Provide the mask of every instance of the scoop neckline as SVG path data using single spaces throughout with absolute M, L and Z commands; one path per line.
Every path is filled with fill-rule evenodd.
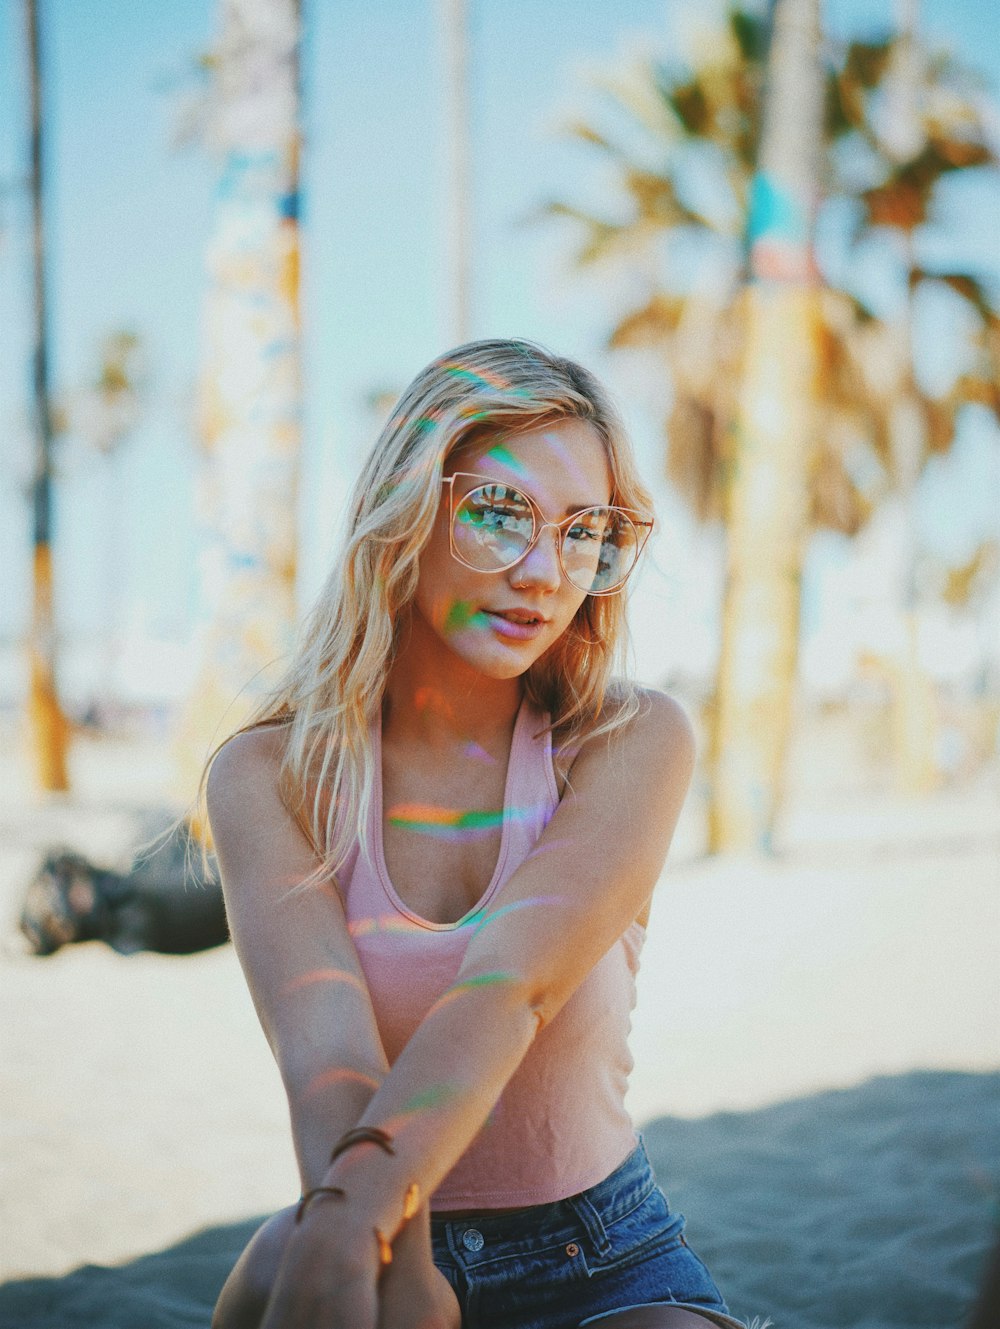
M 529 709 L 528 698 L 524 695 L 520 703 L 513 728 L 505 778 L 501 824 L 501 837 L 497 860 L 492 876 L 483 894 L 470 910 L 455 922 L 437 923 L 425 918 L 406 904 L 399 895 L 390 878 L 384 852 L 383 828 L 384 810 L 382 767 L 382 719 L 380 707 L 376 709 L 373 727 L 374 778 L 371 808 L 371 840 L 374 864 L 381 883 L 391 903 L 402 915 L 421 928 L 443 932 L 454 932 L 473 921 L 480 913 L 498 888 L 508 855 L 511 821 L 511 795 L 516 763 L 515 758 Z

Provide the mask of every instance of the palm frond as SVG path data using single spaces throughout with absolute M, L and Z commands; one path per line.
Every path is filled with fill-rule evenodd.
M 651 171 L 636 166 L 632 166 L 625 171 L 623 182 L 636 207 L 638 220 L 648 222 L 668 230 L 679 225 L 693 225 L 712 230 L 716 229 L 710 220 L 684 203 L 679 196 L 673 181 L 668 175 Z
M 861 88 L 868 90 L 875 88 L 881 81 L 890 63 L 896 39 L 894 34 L 888 33 L 873 39 L 852 41 L 848 45 L 843 65 L 845 79 Z
M 919 400 L 925 423 L 925 433 L 928 450 L 931 454 L 943 454 L 949 451 L 955 438 L 958 402 L 950 395 L 944 398 L 935 398 L 920 394 Z
M 685 83 L 661 88 L 665 100 L 685 133 L 691 137 L 710 137 L 711 121 L 711 105 L 705 89 L 700 79 L 694 78 Z
M 662 343 L 675 333 L 687 303 L 684 297 L 657 292 L 643 307 L 631 312 L 618 322 L 608 338 L 607 345 L 612 349 Z
M 973 601 L 980 586 L 993 580 L 1000 557 L 1000 546 L 996 540 L 989 539 L 979 544 L 971 558 L 963 565 L 948 569 L 941 597 L 952 606 L 967 606 Z
M 770 42 L 771 25 L 767 18 L 757 13 L 735 7 L 729 11 L 728 26 L 735 40 L 742 60 L 749 64 L 763 67 L 766 61 Z
M 912 290 L 924 282 L 941 282 L 956 292 L 974 308 L 985 325 L 997 316 L 997 308 L 983 283 L 969 272 L 937 272 L 916 266 L 910 273 L 910 286 Z
M 638 228 L 630 222 L 618 223 L 595 216 L 576 206 L 556 200 L 543 203 L 537 211 L 542 216 L 567 218 L 583 229 L 585 238 L 575 257 L 576 264 L 580 267 L 587 267 L 612 256 L 615 251 L 624 249 L 635 250 L 640 249 L 643 239 Z
M 928 144 L 927 151 L 933 165 L 937 167 L 937 174 L 986 165 L 995 165 L 998 159 L 987 144 L 977 139 L 932 130 Z
M 1000 423 L 1000 384 L 995 378 L 973 373 L 966 373 L 958 377 L 952 390 L 956 400 L 962 403 L 977 404 L 987 407 Z
M 810 520 L 814 526 L 839 532 L 848 536 L 855 536 L 868 521 L 874 505 L 857 486 L 841 454 L 824 440 L 817 448 L 810 465 Z
M 623 154 L 620 147 L 582 120 L 576 120 L 567 124 L 564 129 L 569 136 L 577 138 L 591 146 L 595 146 L 610 155 L 619 157 Z

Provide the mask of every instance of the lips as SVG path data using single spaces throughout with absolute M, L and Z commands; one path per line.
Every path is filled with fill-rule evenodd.
M 526 640 L 538 635 L 548 623 L 548 619 L 540 614 L 524 609 L 512 609 L 488 610 L 483 611 L 493 629 L 500 635 L 509 639 Z
M 544 623 L 548 621 L 543 615 L 534 611 L 518 608 L 513 609 L 485 610 L 490 616 L 500 617 L 510 622 L 526 624 Z

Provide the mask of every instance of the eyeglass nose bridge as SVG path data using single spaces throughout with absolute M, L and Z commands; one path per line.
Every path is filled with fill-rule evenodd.
M 547 528 L 551 528 L 557 532 L 557 548 L 561 546 L 561 541 L 563 534 L 563 525 L 566 523 L 548 522 L 541 522 L 536 525 L 535 533 L 529 546 L 529 550 L 536 544 L 540 538 L 543 531 Z
M 556 532 L 555 547 L 556 558 L 560 577 L 567 575 L 563 559 L 562 545 L 563 541 L 563 523 L 549 522 L 545 521 L 539 522 L 536 516 L 535 521 L 535 528 L 531 539 L 526 547 L 511 568 L 520 566 L 536 548 L 539 544 L 542 533 L 546 528 L 551 528 Z

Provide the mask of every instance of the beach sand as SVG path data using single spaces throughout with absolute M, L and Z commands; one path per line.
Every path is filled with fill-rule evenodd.
M 670 1203 L 687 1216 L 687 1233 L 739 1317 L 771 1315 L 776 1329 L 886 1329 L 961 1326 L 1000 1226 L 1000 776 L 996 762 L 929 796 L 901 796 L 883 768 L 830 757 L 866 751 L 861 716 L 815 717 L 799 736 L 792 794 L 774 855 L 700 856 L 704 812 L 695 789 L 659 887 L 644 953 L 632 1042 L 636 1065 L 629 1100 Z M 119 956 L 98 942 L 72 947 L 44 960 L 22 954 L 13 918 L 41 847 L 64 841 L 108 861 L 124 853 L 137 810 L 161 802 L 168 780 L 163 743 L 154 738 L 77 743 L 72 797 L 41 803 L 31 795 L 16 752 L 0 764 L 0 885 L 4 947 L 0 958 L 3 1220 L 0 1262 L 1 1329 L 86 1325 L 128 1329 L 206 1325 L 218 1286 L 259 1218 L 296 1198 L 297 1186 L 281 1088 L 230 947 L 189 957 Z

